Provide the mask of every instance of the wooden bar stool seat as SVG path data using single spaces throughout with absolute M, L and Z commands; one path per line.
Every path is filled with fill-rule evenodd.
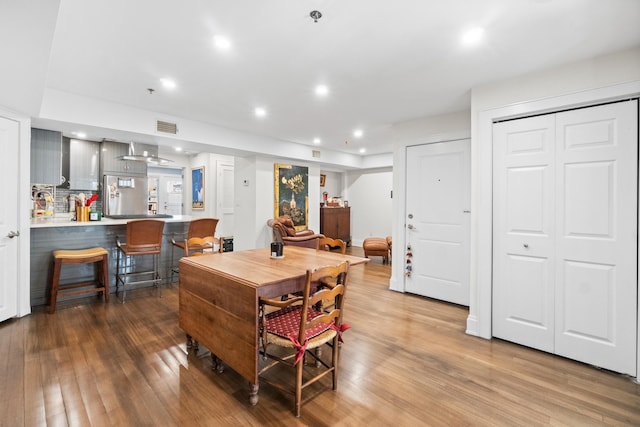
M 89 293 L 103 293 L 105 302 L 109 301 L 108 259 L 108 251 L 100 247 L 75 250 L 57 250 L 53 251 L 54 267 L 52 280 L 49 313 L 55 313 L 56 305 L 58 297 L 77 295 Z M 66 264 L 88 264 L 90 263 L 96 263 L 97 269 L 96 279 L 92 281 L 77 283 L 59 284 L 62 266 Z

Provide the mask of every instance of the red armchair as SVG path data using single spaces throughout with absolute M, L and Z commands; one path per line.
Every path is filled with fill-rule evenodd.
M 293 222 L 289 216 L 281 216 L 275 219 L 270 219 L 267 223 L 273 230 L 275 240 L 280 240 L 286 245 L 301 246 L 303 247 L 316 248 L 318 239 L 324 238 L 324 235 L 315 233 L 311 230 L 306 230 L 296 231 Z

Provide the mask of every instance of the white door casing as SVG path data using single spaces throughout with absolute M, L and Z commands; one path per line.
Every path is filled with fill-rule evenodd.
M 234 208 L 235 204 L 234 193 L 234 164 L 222 161 L 217 161 L 217 209 L 217 215 L 220 220 L 216 234 L 221 237 L 228 237 L 233 235 L 234 225 Z
M 470 140 L 464 140 L 428 144 L 407 148 L 406 217 L 405 237 L 411 257 L 404 257 L 410 261 L 411 273 L 405 276 L 405 291 L 462 305 L 469 305 L 469 259 L 470 147 Z
M 636 375 L 637 227 L 637 101 L 605 105 L 494 124 L 494 222 L 493 335 L 619 372 Z
M 20 124 L 16 121 L 0 116 L 0 145 L 3 149 L 3 154 L 0 158 L 0 164 L 1 176 L 5 184 L 3 191 L 5 203 L 0 204 L 0 322 L 16 316 L 18 312 L 18 297 L 19 291 L 18 266 L 19 236 L 8 237 L 19 232 L 18 225 L 19 198 L 18 193 L 19 186 L 15 185 L 18 174 L 19 144 L 19 136 Z

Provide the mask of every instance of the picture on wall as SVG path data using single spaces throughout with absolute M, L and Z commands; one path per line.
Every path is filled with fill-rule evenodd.
M 204 165 L 196 168 L 192 168 L 192 210 L 204 210 L 204 192 L 205 188 L 204 173 Z
M 308 229 L 308 167 L 296 166 L 280 164 L 274 164 L 274 192 L 275 196 L 274 211 L 275 217 L 286 215 L 291 218 L 295 226 L 296 230 Z

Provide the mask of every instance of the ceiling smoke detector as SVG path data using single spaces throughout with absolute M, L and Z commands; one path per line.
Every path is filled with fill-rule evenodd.
M 319 20 L 322 16 L 322 13 L 316 10 L 310 12 L 310 16 L 314 21 L 316 23 L 318 22 L 318 18 Z

